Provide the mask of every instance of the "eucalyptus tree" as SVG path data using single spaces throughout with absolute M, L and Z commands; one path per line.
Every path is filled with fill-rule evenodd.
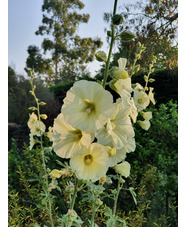
M 27 70 L 32 69 L 39 73 L 44 73 L 48 75 L 48 79 L 52 82 L 73 80 L 80 74 L 84 71 L 86 67 L 85 64 L 93 61 L 96 50 L 102 46 L 102 42 L 100 38 L 90 38 L 92 37 L 81 38 L 77 33 L 78 26 L 82 23 L 88 23 L 89 19 L 89 14 L 79 14 L 76 10 L 80 11 L 84 8 L 84 4 L 79 0 L 44 0 L 42 7 L 42 24 L 35 33 L 36 35 L 40 35 L 44 37 L 41 46 L 40 50 L 34 46 L 29 46 L 28 51 L 29 55 L 26 62 L 27 66 Z M 43 52 L 41 55 L 41 49 Z
M 119 47 L 118 51 L 115 55 L 113 64 L 115 64 L 117 60 L 120 56 L 128 58 L 129 67 L 131 62 L 132 64 L 137 46 L 136 45 L 138 41 L 139 41 L 145 45 L 146 49 L 143 55 L 143 60 L 139 62 L 143 70 L 147 67 L 152 58 L 153 54 L 157 56 L 157 67 L 164 68 L 172 68 L 177 67 L 178 63 L 177 44 L 178 12 L 178 0 L 143 0 L 141 1 L 137 1 L 133 4 L 126 4 L 121 6 L 120 10 L 123 17 L 123 23 L 117 27 L 118 32 L 124 30 L 129 30 L 133 32 L 136 36 L 135 40 L 128 43 L 122 42 L 120 39 L 119 43 Z M 111 13 L 105 13 L 104 19 L 108 23 L 111 19 Z

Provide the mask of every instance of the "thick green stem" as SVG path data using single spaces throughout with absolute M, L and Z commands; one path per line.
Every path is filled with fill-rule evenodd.
M 76 178 L 75 182 L 75 186 L 73 194 L 72 199 L 70 206 L 70 209 L 73 210 L 75 202 L 76 196 L 77 196 L 78 186 L 78 179 Z
M 110 62 L 111 54 L 112 54 L 112 50 L 115 38 L 115 34 L 114 36 L 115 30 L 115 26 L 116 25 L 112 24 L 112 34 L 110 47 L 108 56 L 107 60 L 106 65 L 104 76 L 103 83 L 103 88 L 105 88 L 107 79 L 108 78 L 108 74 Z M 117 3 L 117 0 L 115 0 L 113 12 L 113 17 L 116 13 Z
M 113 212 L 114 217 L 116 213 L 117 205 L 119 194 L 121 187 L 120 183 L 121 175 L 119 179 L 118 178 L 117 192 L 115 197 L 113 211 Z
M 94 221 L 96 210 L 96 203 L 97 197 L 96 197 L 93 202 L 92 208 L 92 212 L 91 223 L 90 227 L 94 227 Z

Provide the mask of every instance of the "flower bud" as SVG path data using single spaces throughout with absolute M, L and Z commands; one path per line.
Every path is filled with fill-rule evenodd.
M 151 78 L 150 77 L 149 82 L 151 82 L 151 83 L 155 81 L 155 79 Z
M 45 120 L 47 119 L 47 115 L 45 114 L 41 114 L 40 117 Z
M 28 110 L 32 110 L 33 111 L 38 109 L 35 107 L 29 107 Z
M 106 175 L 102 177 L 99 179 L 99 184 L 103 186 L 106 181 Z
M 53 169 L 55 170 L 52 170 L 51 174 L 50 172 L 50 177 L 54 179 L 56 178 L 60 178 L 62 174 L 61 170 Z
M 99 197 L 96 202 L 97 207 L 98 206 L 101 206 L 103 203 L 100 199 Z
M 112 37 L 112 31 L 107 31 L 107 36 Z
M 106 62 L 107 60 L 107 56 L 105 52 L 103 51 L 98 51 L 95 55 L 96 59 L 101 62 Z
M 145 74 L 144 78 L 145 82 L 148 82 L 148 78 Z
M 114 167 L 115 171 L 123 176 L 127 178 L 130 174 L 130 165 L 127 161 L 123 161 L 125 162 L 119 164 L 115 166 Z
M 134 71 L 137 72 L 140 70 L 140 65 L 136 65 L 134 68 Z
M 125 180 L 122 178 L 118 180 L 120 181 L 119 182 L 123 184 L 124 182 L 125 184 Z
M 39 102 L 40 103 L 38 104 L 42 106 L 48 104 L 44 102 Z
M 119 67 L 114 66 L 114 67 L 111 68 L 110 73 L 111 77 L 115 78 L 116 79 L 124 79 L 128 78 L 128 72 L 125 70 Z
M 125 31 L 121 33 L 120 36 L 122 41 L 124 42 L 128 42 L 132 40 L 132 39 L 136 37 L 132 32 L 129 31 Z
M 123 20 L 123 17 L 121 15 L 117 14 L 115 14 L 112 19 L 113 24 L 116 25 L 122 24 Z

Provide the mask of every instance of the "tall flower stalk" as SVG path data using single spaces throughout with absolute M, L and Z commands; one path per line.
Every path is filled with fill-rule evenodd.
M 39 141 L 41 148 L 42 165 L 44 174 L 43 178 L 44 178 L 45 189 L 44 189 L 46 196 L 47 199 L 46 208 L 48 211 L 48 213 L 50 221 L 51 226 L 54 227 L 54 225 L 52 215 L 52 207 L 50 195 L 48 188 L 49 184 L 48 179 L 48 175 L 45 161 L 45 157 L 43 144 L 42 133 L 41 133 L 40 137 L 40 141 Z M 41 122 L 41 118 L 47 119 L 45 118 L 48 116 L 44 115 L 41 115 L 40 112 L 40 105 L 45 105 L 45 103 L 43 102 L 39 102 L 38 98 L 36 96 L 35 91 L 36 87 L 33 82 L 34 78 L 33 72 L 31 70 L 30 74 L 31 78 L 30 82 L 31 86 L 31 90 L 30 92 L 34 98 L 36 103 L 37 107 L 30 107 L 29 109 L 33 110 L 37 110 L 38 119 L 39 125 L 40 127 Z
M 104 72 L 103 87 L 105 88 L 108 76 L 110 62 L 112 51 L 115 38 L 115 26 L 112 22 L 111 29 L 112 29 L 111 34 L 111 40 L 110 47 L 107 60 L 106 62 L 105 73 Z M 115 0 L 114 4 L 113 15 L 113 17 L 116 13 L 117 4 L 117 0 Z

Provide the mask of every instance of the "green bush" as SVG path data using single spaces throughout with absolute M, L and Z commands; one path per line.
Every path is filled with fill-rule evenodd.
M 157 178 L 153 185 L 149 184 L 148 186 L 148 180 L 145 185 L 147 189 L 147 199 L 151 199 L 151 210 L 147 212 L 147 223 L 151 223 L 155 222 L 161 223 L 162 221 L 160 217 L 164 215 L 167 225 L 159 225 L 162 226 L 168 226 L 169 223 L 172 226 L 177 226 L 177 201 L 178 193 L 177 195 L 178 183 L 177 179 L 178 169 L 178 115 L 177 104 L 170 101 L 166 104 L 162 104 L 157 108 L 148 108 L 153 112 L 153 117 L 151 120 L 151 126 L 149 130 L 145 131 L 136 124 L 135 127 L 136 149 L 134 153 L 130 153 L 127 157 L 132 166 L 132 172 L 136 178 L 138 184 L 140 185 L 141 179 L 148 164 L 149 164 L 157 169 L 156 174 L 151 178 Z M 155 226 L 153 225 L 145 225 L 148 226 Z

